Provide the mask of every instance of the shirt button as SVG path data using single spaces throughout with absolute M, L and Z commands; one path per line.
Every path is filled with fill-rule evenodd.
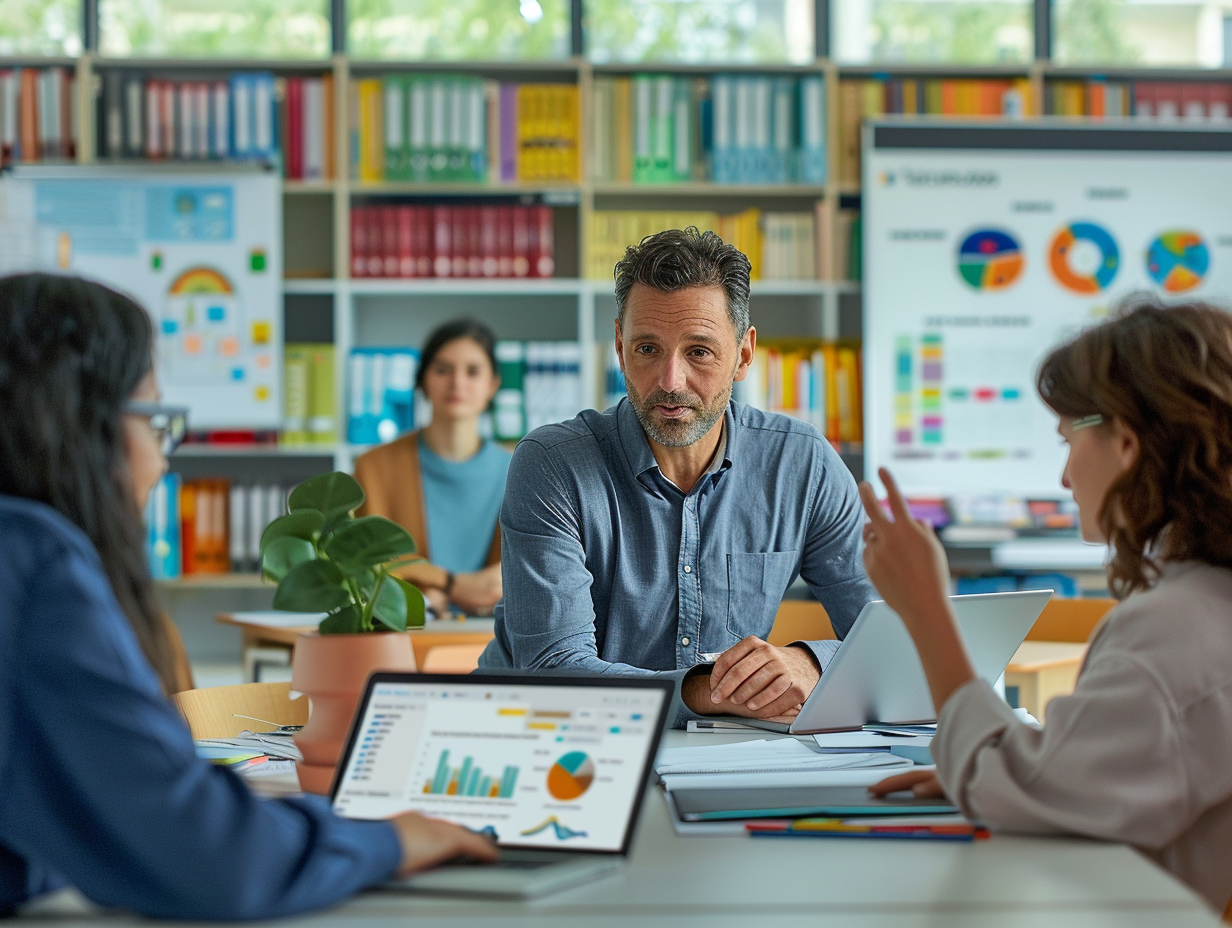
M 691 640 L 687 637 L 682 637 L 681 642 L 682 646 L 689 646 Z
M 687 565 L 685 565 L 683 569 L 685 573 L 691 573 L 691 566 Z

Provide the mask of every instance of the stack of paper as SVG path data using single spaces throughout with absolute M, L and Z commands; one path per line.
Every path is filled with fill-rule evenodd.
M 294 770 L 294 763 L 302 759 L 302 755 L 292 740 L 289 732 L 257 733 L 246 731 L 234 738 L 218 739 L 203 739 L 195 741 L 196 751 L 199 756 L 221 766 L 226 766 L 238 773 L 266 775 Z
M 660 751 L 654 768 L 667 789 L 696 786 L 716 786 L 768 785 L 787 776 L 794 780 L 803 775 L 826 772 L 911 766 L 911 760 L 883 751 L 824 753 L 806 743 L 793 738 L 747 741 L 728 744 L 667 748 Z

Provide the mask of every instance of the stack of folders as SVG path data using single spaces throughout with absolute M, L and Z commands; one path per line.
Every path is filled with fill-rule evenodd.
M 868 792 L 869 786 L 891 776 L 932 763 L 928 749 L 932 729 L 912 726 L 904 729 L 870 730 L 817 735 L 810 740 L 784 738 L 662 749 L 654 765 L 678 834 L 722 832 L 767 836 L 854 837 L 943 837 L 948 840 L 970 840 L 979 836 L 948 802 L 899 794 L 877 799 Z
M 291 737 L 298 727 L 284 727 L 271 732 L 260 732 L 245 731 L 233 738 L 196 740 L 195 745 L 198 756 L 218 765 L 246 775 L 266 775 L 289 772 L 302 756 Z

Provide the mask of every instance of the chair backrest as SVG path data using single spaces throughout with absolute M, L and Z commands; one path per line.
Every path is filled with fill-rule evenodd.
M 820 602 L 812 600 L 786 600 L 781 602 L 771 631 L 766 640 L 771 644 L 780 647 L 799 640 L 817 640 L 832 639 L 836 637 L 825 609 Z
M 1108 611 L 1116 604 L 1116 600 L 1109 598 L 1058 598 L 1054 596 L 1047 604 L 1027 636 L 1027 640 L 1083 643 L 1087 641 L 1095 627 Z
M 1110 598 L 1054 598 L 1048 602 L 1026 640 L 1085 643 L 1096 625 L 1117 602 Z M 819 602 L 808 600 L 786 600 L 781 603 L 771 632 L 767 639 L 770 643 L 781 647 L 797 640 L 822 640 L 836 638 L 824 607 Z
M 427 651 L 420 669 L 425 673 L 469 673 L 477 669 L 480 656 L 486 648 L 486 644 L 464 644 L 460 645 L 438 645 Z
M 255 683 L 188 690 L 174 695 L 175 702 L 188 723 L 194 739 L 234 737 L 244 730 L 250 730 L 255 732 L 272 730 L 279 725 L 305 725 L 308 719 L 308 698 L 290 700 L 290 682 L 271 683 Z M 252 719 L 261 719 L 274 724 L 263 724 Z M 237 715 L 250 717 L 240 719 Z

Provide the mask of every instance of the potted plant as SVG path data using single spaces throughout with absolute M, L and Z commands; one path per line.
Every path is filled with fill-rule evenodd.
M 355 517 L 353 513 L 366 499 L 362 488 L 349 474 L 334 472 L 309 479 L 294 489 L 288 498 L 289 513 L 268 524 L 259 543 L 263 575 L 277 583 L 273 608 L 297 612 L 326 613 L 316 632 L 302 635 L 295 646 L 292 664 L 292 688 L 310 698 L 309 723 L 294 738 L 304 757 L 298 768 L 301 787 L 307 792 L 327 792 L 365 681 L 374 670 L 416 670 L 408 629 L 424 626 L 425 606 L 421 590 L 390 573 L 416 556 L 415 542 L 401 526 L 381 516 Z

